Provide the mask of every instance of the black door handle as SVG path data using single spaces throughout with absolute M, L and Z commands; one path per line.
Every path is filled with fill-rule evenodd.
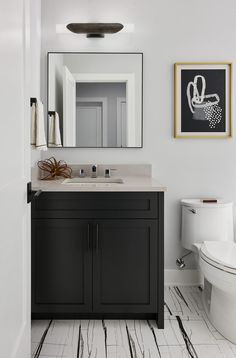
M 98 254 L 99 248 L 99 224 L 96 224 L 96 242 L 95 249 L 97 254 Z
M 89 252 L 90 249 L 90 225 L 88 222 L 87 227 L 87 246 Z

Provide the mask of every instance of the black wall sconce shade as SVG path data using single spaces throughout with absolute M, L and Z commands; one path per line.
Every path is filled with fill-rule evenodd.
M 105 33 L 106 34 L 111 34 L 116 33 L 123 29 L 123 25 L 119 23 L 71 23 L 66 26 L 71 32 L 73 32 L 79 34 L 87 34 L 88 39 L 89 38 L 103 38 Z

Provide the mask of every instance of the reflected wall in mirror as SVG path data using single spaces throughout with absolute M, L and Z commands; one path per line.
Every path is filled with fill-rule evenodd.
M 142 147 L 142 112 L 143 88 L 142 81 L 143 57 L 142 53 L 48 53 L 48 114 L 48 147 L 56 147 L 51 138 L 57 137 L 54 142 L 61 142 L 63 147 Z M 54 113 L 57 113 L 57 124 L 55 120 Z

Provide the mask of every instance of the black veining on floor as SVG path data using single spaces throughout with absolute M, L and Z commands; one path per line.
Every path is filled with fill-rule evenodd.
M 186 332 L 183 325 L 181 318 L 178 316 L 176 316 L 177 321 L 181 332 L 186 346 L 188 352 L 191 358 L 198 358 L 198 356 L 191 341 Z
M 188 308 L 189 308 L 189 306 L 183 295 L 180 290 L 176 285 L 174 288 L 174 289 L 177 295 L 181 298 Z
M 80 343 L 79 348 L 79 358 L 82 357 L 84 357 L 84 346 L 85 348 L 84 339 L 82 334 L 82 330 L 80 333 L 80 340 L 79 345 Z
M 157 348 L 157 351 L 160 358 L 161 358 L 161 355 L 157 340 L 156 335 L 154 329 L 151 324 L 149 320 L 147 320 L 147 323 L 153 335 L 154 341 Z
M 94 336 L 94 329 L 95 321 L 93 321 L 91 322 L 89 319 L 87 334 L 87 344 L 89 357 L 91 356 L 93 348 Z M 91 346 L 89 349 L 89 325 L 92 323 L 92 335 L 91 342 Z
M 81 333 L 81 325 L 80 323 L 79 330 L 78 342 L 77 351 L 77 358 L 81 357 L 80 356 L 80 347 Z
M 166 302 L 164 304 L 166 307 L 170 315 L 172 316 L 172 314 L 171 310 Z
M 105 341 L 105 351 L 106 357 L 104 358 L 107 358 L 107 330 L 104 320 L 102 320 L 102 325 L 104 333 Z
M 36 351 L 34 355 L 34 358 L 38 358 L 41 352 L 42 348 L 43 345 L 47 334 L 50 327 L 52 323 L 52 320 L 50 320 L 50 321 L 42 336 Z
M 133 349 L 134 347 L 134 351 L 135 350 L 135 346 L 133 347 L 132 345 L 135 343 L 131 341 L 133 340 L 132 339 L 129 332 L 127 325 L 126 326 L 126 330 L 128 339 L 129 347 L 131 358 L 136 358 L 136 356 L 137 358 L 136 351 L 134 355 L 133 353 Z
M 144 347 L 141 346 L 141 342 L 139 340 L 137 332 L 136 323 L 136 322 L 140 322 L 135 320 L 134 321 L 134 328 L 135 336 L 137 341 L 138 347 L 143 357 L 144 355 Z

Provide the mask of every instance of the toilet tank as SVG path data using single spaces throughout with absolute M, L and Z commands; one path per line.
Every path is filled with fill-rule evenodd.
M 205 241 L 234 241 L 233 224 L 233 203 L 221 200 L 216 203 L 204 203 L 199 199 L 183 199 L 181 202 L 181 212 L 182 216 L 181 229 L 181 242 L 183 247 L 189 250 L 194 250 L 193 244 L 197 243 L 201 243 Z

